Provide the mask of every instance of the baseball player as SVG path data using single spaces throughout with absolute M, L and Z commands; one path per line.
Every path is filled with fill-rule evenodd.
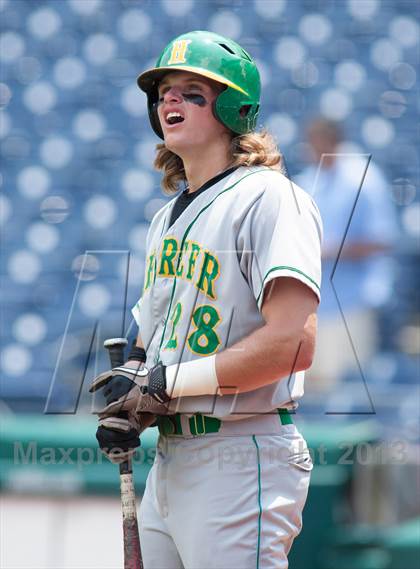
M 293 423 L 293 412 L 303 394 L 303 371 L 310 366 L 314 351 L 317 306 L 319 301 L 321 224 L 317 208 L 309 196 L 280 173 L 281 156 L 268 132 L 256 132 L 260 93 L 259 73 L 251 56 L 232 40 L 204 31 L 196 31 L 176 37 L 163 51 L 154 68 L 139 75 L 138 85 L 147 95 L 151 127 L 164 142 L 158 145 L 155 166 L 163 172 L 163 188 L 176 196 L 156 213 L 149 228 L 143 294 L 132 311 L 139 326 L 138 338 L 126 364 L 96 378 L 93 389 L 102 388 L 107 402 L 97 434 L 102 449 L 115 460 L 127 458 L 139 444 L 142 411 L 155 412 L 160 433 L 155 461 L 150 472 L 140 510 L 140 537 L 145 569 L 286 568 L 288 552 L 301 527 L 312 464 L 305 441 Z

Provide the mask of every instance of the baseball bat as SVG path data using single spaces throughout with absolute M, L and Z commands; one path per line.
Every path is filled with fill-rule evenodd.
M 124 569 L 143 569 L 143 564 L 141 552 L 138 526 L 136 504 L 136 499 L 133 481 L 132 463 L 130 458 L 119 465 L 123 527 L 124 559 Z M 126 338 L 114 338 L 104 341 L 104 347 L 108 350 L 112 369 L 124 364 L 124 349 L 127 344 Z

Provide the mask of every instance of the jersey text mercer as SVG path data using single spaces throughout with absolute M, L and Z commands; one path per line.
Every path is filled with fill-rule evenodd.
M 158 256 L 155 250 L 149 256 L 147 262 L 147 267 L 144 291 L 146 291 L 157 278 L 174 278 L 183 279 L 191 282 L 205 295 L 215 300 L 215 281 L 218 277 L 220 273 L 220 264 L 216 254 L 206 250 L 204 246 L 192 241 L 185 240 L 182 252 L 180 247 L 180 243 L 175 236 L 168 236 L 163 239 Z M 197 260 L 201 253 L 203 253 L 201 267 L 197 270 Z

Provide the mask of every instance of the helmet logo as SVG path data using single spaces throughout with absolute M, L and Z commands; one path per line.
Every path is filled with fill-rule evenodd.
M 186 53 L 188 45 L 192 40 L 188 40 L 182 39 L 184 40 L 178 40 L 174 42 L 171 53 L 170 57 L 167 63 L 168 65 L 173 64 L 180 64 L 186 62 Z

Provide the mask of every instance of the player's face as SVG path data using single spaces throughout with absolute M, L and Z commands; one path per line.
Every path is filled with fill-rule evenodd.
M 187 72 L 172 72 L 164 77 L 159 86 L 159 95 L 158 114 L 164 137 L 166 147 L 176 153 L 181 154 L 191 149 L 204 149 L 215 141 L 220 140 L 220 136 L 229 132 L 213 115 L 212 106 L 215 99 L 222 88 L 217 83 L 195 74 Z

